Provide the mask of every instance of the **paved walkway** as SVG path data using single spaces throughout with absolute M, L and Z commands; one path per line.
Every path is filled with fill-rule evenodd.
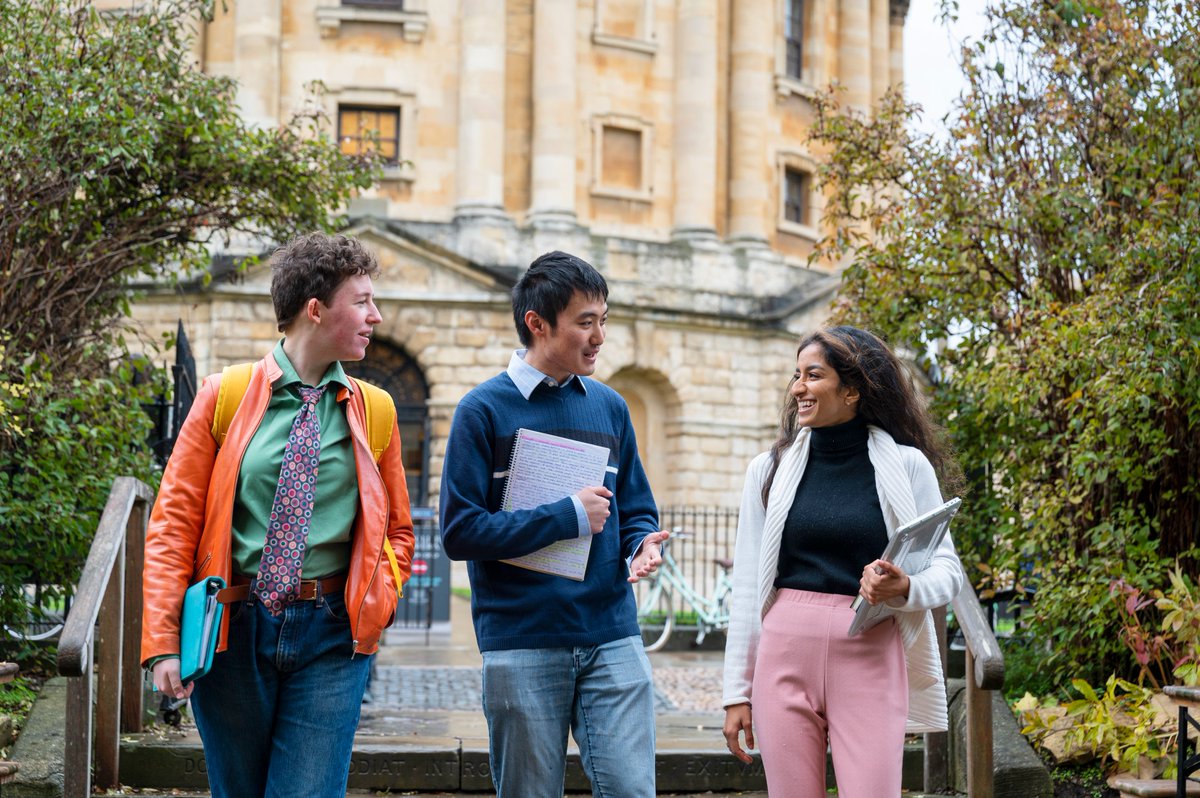
M 463 751 L 477 752 L 486 764 L 487 728 L 481 708 L 481 661 L 470 620 L 469 600 L 451 597 L 451 622 L 439 624 L 429 633 L 424 630 L 391 629 L 385 633 L 359 726 L 356 750 L 371 745 L 373 738 L 381 744 L 400 741 L 417 748 L 435 748 L 457 738 Z M 721 729 L 724 713 L 720 703 L 722 660 L 720 651 L 685 651 L 650 653 L 655 678 L 658 751 L 672 751 L 684 756 L 703 753 L 690 767 L 699 768 L 714 776 L 742 768 L 725 750 Z M 577 748 L 572 740 L 570 747 L 571 759 L 577 762 Z M 577 780 L 568 775 L 568 791 Z

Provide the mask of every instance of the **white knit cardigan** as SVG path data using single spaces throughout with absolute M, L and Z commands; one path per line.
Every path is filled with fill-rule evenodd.
M 764 509 L 760 495 L 770 467 L 769 451 L 757 456 L 749 465 L 744 487 L 735 546 L 732 611 L 725 652 L 723 706 L 751 702 L 755 662 L 762 620 L 777 595 L 774 587 L 783 528 L 809 457 L 810 431 L 805 427 L 783 454 Z M 906 733 L 945 731 L 948 725 L 944 682 L 930 609 L 950 603 L 962 585 L 962 569 L 948 533 L 932 559 L 930 567 L 920 574 L 911 575 L 908 599 L 892 599 L 906 656 L 909 697 Z M 917 448 L 897 445 L 887 432 L 869 425 L 868 454 L 875 471 L 877 488 L 889 540 L 900 525 L 942 504 L 934 468 Z

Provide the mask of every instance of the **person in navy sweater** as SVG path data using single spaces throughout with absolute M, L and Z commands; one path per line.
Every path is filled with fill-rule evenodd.
M 457 406 L 448 442 L 440 494 L 442 540 L 449 558 L 468 561 L 474 627 L 483 659 L 483 702 L 490 733 L 490 768 L 498 798 L 559 798 L 563 794 L 568 729 L 573 733 L 595 796 L 652 797 L 655 793 L 655 726 L 650 664 L 643 650 L 631 584 L 653 573 L 661 562 L 660 546 L 669 534 L 658 529 L 657 508 L 639 456 L 627 405 L 618 393 L 591 378 L 606 332 L 608 287 L 603 277 L 580 257 L 552 251 L 535 260 L 511 292 L 514 320 L 523 349 L 512 354 L 507 370 L 472 389 Z M 609 463 L 604 483 L 530 510 L 501 511 L 501 501 L 514 438 L 521 427 L 609 448 Z M 555 541 L 593 535 L 585 576 L 581 582 L 500 561 L 529 554 Z

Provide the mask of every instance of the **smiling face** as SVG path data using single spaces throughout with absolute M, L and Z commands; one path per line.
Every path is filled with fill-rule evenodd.
M 798 356 L 796 370 L 789 392 L 797 403 L 797 420 L 800 426 L 817 428 L 831 426 L 849 421 L 857 415 L 858 390 L 843 385 L 839 374 L 828 364 L 823 348 L 814 343 L 801 350 Z
M 328 305 L 319 302 L 321 339 L 326 348 L 329 361 L 358 361 L 364 358 L 374 326 L 383 320 L 374 302 L 371 278 L 363 273 L 346 278 L 333 293 Z
M 606 301 L 600 297 L 589 297 L 576 290 L 567 306 L 558 314 L 556 323 L 552 326 L 534 311 L 525 313 L 525 321 L 532 336 L 525 361 L 560 383 L 566 380 L 571 374 L 589 376 L 595 371 L 599 350 L 605 339 L 608 307 Z

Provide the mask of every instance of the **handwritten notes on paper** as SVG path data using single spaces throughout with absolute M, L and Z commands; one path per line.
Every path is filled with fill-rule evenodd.
M 502 510 L 509 511 L 531 509 L 574 495 L 586 487 L 602 485 L 608 464 L 609 452 L 607 448 L 541 432 L 519 429 L 515 440 L 502 502 Z M 593 536 L 561 540 L 532 553 L 504 561 L 530 569 L 583 581 Z

